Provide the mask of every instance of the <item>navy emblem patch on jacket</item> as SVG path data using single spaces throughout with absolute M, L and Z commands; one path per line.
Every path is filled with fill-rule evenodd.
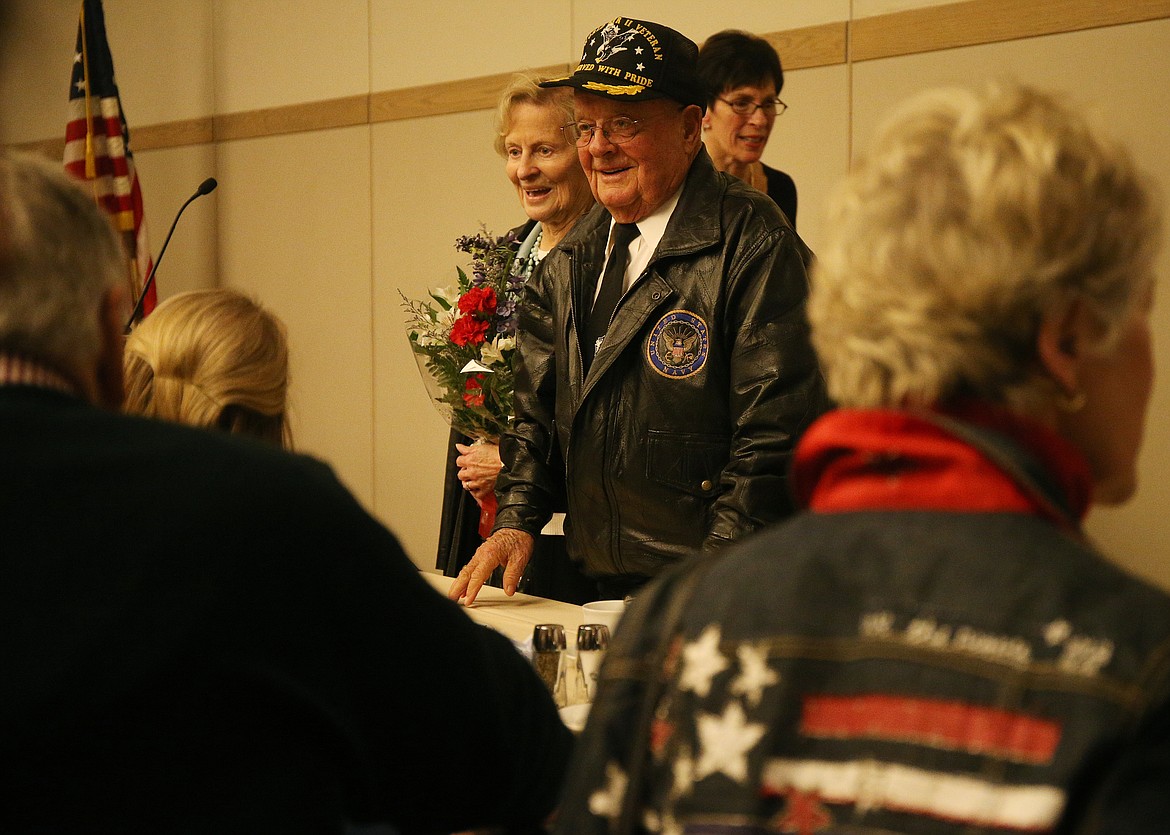
M 677 379 L 689 377 L 701 370 L 707 361 L 709 348 L 709 332 L 706 322 L 694 313 L 684 310 L 674 310 L 664 315 L 654 327 L 647 341 L 647 359 L 657 372 L 664 376 Z

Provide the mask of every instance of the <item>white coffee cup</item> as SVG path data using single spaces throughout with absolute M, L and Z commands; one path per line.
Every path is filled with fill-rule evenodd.
M 616 599 L 590 602 L 582 605 L 583 615 L 582 624 L 603 624 L 607 626 L 612 636 L 625 609 L 625 601 Z

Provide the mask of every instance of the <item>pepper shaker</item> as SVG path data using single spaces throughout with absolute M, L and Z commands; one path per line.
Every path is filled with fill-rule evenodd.
M 576 689 L 578 694 L 583 694 L 588 701 L 592 701 L 596 694 L 600 664 L 609 644 L 609 628 L 603 624 L 583 624 L 578 628 L 577 639 L 577 666 Z
M 559 624 L 539 624 L 534 627 L 533 640 L 533 662 L 539 676 L 545 683 L 558 707 L 564 707 L 567 703 L 567 697 L 563 659 L 566 647 L 566 640 L 563 626 Z

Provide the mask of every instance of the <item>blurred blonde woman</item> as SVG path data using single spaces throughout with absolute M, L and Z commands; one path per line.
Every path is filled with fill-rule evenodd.
M 226 288 L 181 293 L 165 301 L 132 332 L 125 345 L 124 364 L 126 383 L 125 411 L 196 426 L 210 427 L 263 440 L 290 450 L 292 445 L 287 415 L 288 361 L 286 329 L 280 320 L 247 296 Z

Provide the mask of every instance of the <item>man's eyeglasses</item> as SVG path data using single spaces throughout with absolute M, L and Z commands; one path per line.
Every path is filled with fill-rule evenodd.
M 568 140 L 583 148 L 589 145 L 596 131 L 600 130 L 605 139 L 615 145 L 624 143 L 634 138 L 638 132 L 638 125 L 646 119 L 633 119 L 622 115 L 605 120 L 598 124 L 581 121 L 573 122 L 563 126 L 562 130 Z
M 732 100 L 716 97 L 721 101 L 728 105 L 735 114 L 742 116 L 752 116 L 758 109 L 762 109 L 767 116 L 777 116 L 783 114 L 788 106 L 778 98 L 757 102 L 750 98 L 737 98 Z

